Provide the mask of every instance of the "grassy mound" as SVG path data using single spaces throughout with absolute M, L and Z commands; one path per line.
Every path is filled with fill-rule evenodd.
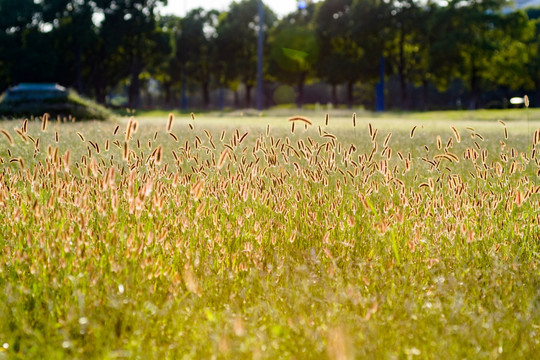
M 0 99 L 0 117 L 9 118 L 15 118 L 35 116 L 40 116 L 47 112 L 54 118 L 58 116 L 62 117 L 73 117 L 78 120 L 104 120 L 109 119 L 115 115 L 112 112 L 103 106 L 93 101 L 81 96 L 74 91 L 68 91 L 67 96 L 51 99 L 38 99 L 30 101 L 26 100 L 10 100 L 4 94 Z

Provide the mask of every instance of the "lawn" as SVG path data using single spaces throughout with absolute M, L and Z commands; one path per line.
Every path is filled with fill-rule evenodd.
M 17 120 L 0 121 L 0 244 L 0 359 L 59 358 L 172 358 L 331 358 L 535 358 L 540 350 L 540 268 L 540 113 L 532 108 L 508 111 L 390 114 L 360 113 L 355 120 L 344 110 L 331 112 L 328 121 L 322 111 L 297 111 L 304 116 L 288 122 L 289 113 L 179 114 L 170 122 L 166 112 L 143 113 L 133 119 L 98 122 L 67 123 Z

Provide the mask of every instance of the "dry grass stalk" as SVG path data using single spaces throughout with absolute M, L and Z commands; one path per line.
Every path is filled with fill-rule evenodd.
M 217 163 L 217 167 L 219 171 L 223 166 L 226 160 L 229 155 L 229 149 L 226 148 L 226 149 L 222 151 L 218 161 Z
M 15 145 L 14 144 L 13 138 L 12 137 L 6 130 L 2 129 L 0 129 L 0 131 L 6 138 L 11 146 Z
M 129 141 L 131 139 L 133 128 L 134 118 L 132 117 L 131 116 L 127 124 L 125 134 L 125 141 Z
M 174 114 L 170 113 L 168 118 L 167 127 L 167 132 L 170 133 L 172 129 L 174 118 Z
M 453 126 L 451 126 L 451 128 L 453 132 L 457 143 L 460 143 L 461 142 L 461 138 L 460 134 L 457 129 Z
M 416 130 L 417 126 L 416 125 L 411 129 L 410 133 L 410 137 L 411 139 L 414 138 L 414 134 Z
M 124 161 L 128 161 L 129 153 L 129 145 L 127 141 L 125 141 L 123 146 L 123 150 L 122 157 Z
M 178 142 L 178 137 L 173 133 L 169 133 L 169 135 L 176 141 L 174 142 Z
M 48 113 L 45 113 L 42 118 L 42 126 L 41 130 L 44 131 L 46 131 L 48 123 L 50 116 Z
M 304 123 L 308 125 L 312 125 L 312 123 L 308 118 L 301 116 L 295 116 L 288 118 L 289 123 L 290 122 L 294 122 L 299 121 Z

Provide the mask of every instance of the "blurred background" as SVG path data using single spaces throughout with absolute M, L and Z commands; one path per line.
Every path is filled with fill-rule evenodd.
M 422 1 L 408 0 L 323 0 L 319 1 L 267 0 L 218 1 L 166 0 L 0 0 L 0 93 L 21 83 L 47 83 L 58 84 L 112 108 L 155 109 L 233 109 L 281 107 L 320 107 L 407 110 L 499 108 L 511 107 L 509 98 L 528 94 L 532 107 L 540 102 L 540 0 L 519 1 L 485 0 Z M 261 68 L 259 94 L 257 88 L 258 59 Z M 260 58 L 257 52 L 258 40 L 262 46 Z

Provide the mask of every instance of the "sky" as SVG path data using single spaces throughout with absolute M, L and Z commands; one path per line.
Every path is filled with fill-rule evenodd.
M 198 7 L 202 7 L 206 9 L 227 10 L 229 6 L 234 0 L 168 0 L 168 5 L 161 10 L 161 14 L 173 14 L 182 16 L 191 10 Z M 280 18 L 288 14 L 297 8 L 297 0 L 264 0 L 264 3 L 274 11 Z

